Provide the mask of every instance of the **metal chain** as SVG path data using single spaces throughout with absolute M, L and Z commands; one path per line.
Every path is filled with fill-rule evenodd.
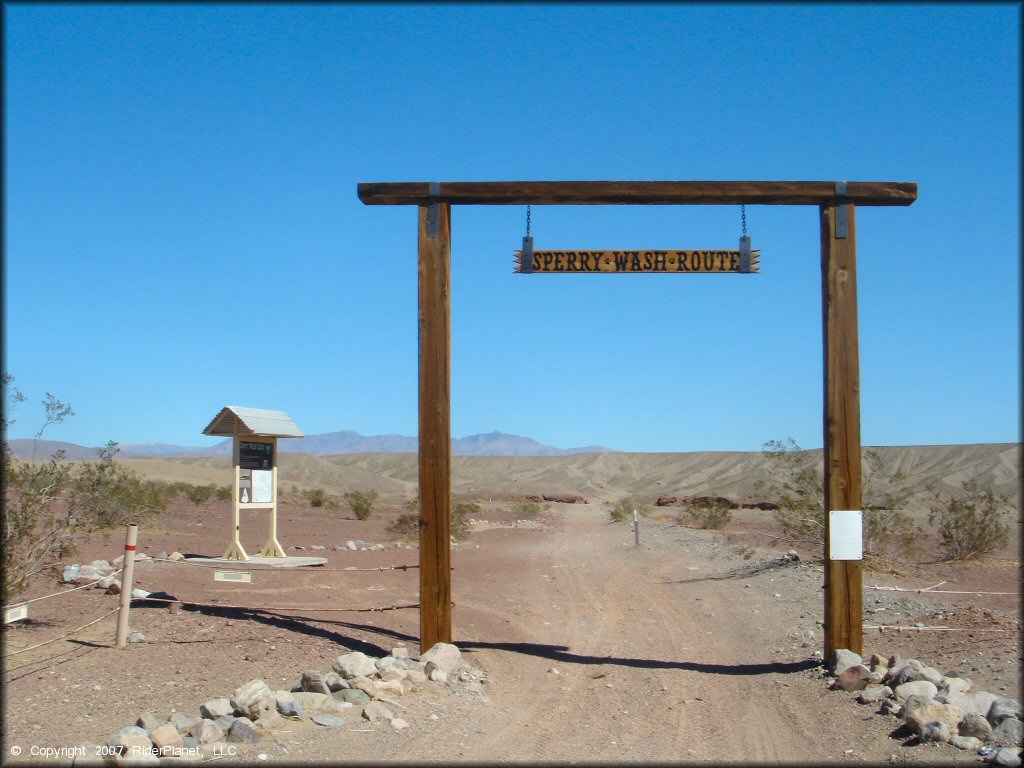
M 531 228 L 531 209 L 530 205 L 527 206 L 526 229 L 526 236 L 530 238 Z
M 745 205 L 741 205 L 741 213 L 742 231 L 742 235 L 745 236 L 747 235 L 747 223 L 746 218 Z

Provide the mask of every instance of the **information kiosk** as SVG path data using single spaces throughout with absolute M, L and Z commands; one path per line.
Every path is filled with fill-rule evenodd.
M 286 554 L 277 538 L 277 502 L 278 488 L 277 465 L 277 438 L 304 437 L 303 433 L 285 412 L 232 406 L 223 408 L 203 431 L 204 435 L 229 437 L 233 438 L 232 455 L 233 476 L 232 491 L 233 526 L 231 543 L 223 556 L 225 560 L 250 560 L 240 541 L 240 510 L 270 509 L 270 526 L 267 541 L 258 556 L 284 558 Z

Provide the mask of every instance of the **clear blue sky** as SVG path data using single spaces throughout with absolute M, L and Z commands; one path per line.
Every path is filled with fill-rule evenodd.
M 8 5 L 4 7 L 5 99 L 4 366 L 27 397 L 8 436 L 28 437 L 37 429 L 46 391 L 72 403 L 77 415 L 46 436 L 87 445 L 120 442 L 214 443 L 200 432 L 224 404 L 286 410 L 309 435 L 343 429 L 414 435 L 417 430 L 416 208 L 363 206 L 355 196 L 358 182 L 505 180 L 877 180 L 918 182 L 920 199 L 911 207 L 857 209 L 863 443 L 876 445 L 999 442 L 1020 440 L 1020 5 L 347 5 Z M 561 447 L 595 444 L 636 451 L 757 450 L 765 440 L 792 436 L 806 448 L 822 444 L 822 339 L 818 217 L 816 207 L 748 206 L 748 229 L 761 255 L 761 275 L 512 275 L 512 259 L 526 228 L 524 207 L 453 208 L 453 435 L 502 430 Z M 534 207 L 536 248 L 736 248 L 741 214 L 736 207 Z

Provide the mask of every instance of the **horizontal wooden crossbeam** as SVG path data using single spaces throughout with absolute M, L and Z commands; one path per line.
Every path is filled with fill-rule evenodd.
M 665 205 L 832 205 L 842 202 L 858 205 L 891 206 L 910 206 L 917 198 L 917 184 L 912 182 L 848 182 L 845 197 L 837 196 L 835 181 L 508 181 L 504 182 L 441 182 L 436 196 L 431 197 L 428 182 L 359 183 L 358 197 L 366 205 L 426 205 L 432 202 L 467 205 L 604 205 L 627 204 Z

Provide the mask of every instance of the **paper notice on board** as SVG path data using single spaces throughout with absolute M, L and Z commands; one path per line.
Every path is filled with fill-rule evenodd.
M 834 510 L 829 513 L 829 560 L 863 560 L 863 537 L 862 514 L 861 510 Z
M 273 500 L 273 475 L 272 471 L 266 470 L 252 470 L 252 502 L 257 503 L 271 503 Z

